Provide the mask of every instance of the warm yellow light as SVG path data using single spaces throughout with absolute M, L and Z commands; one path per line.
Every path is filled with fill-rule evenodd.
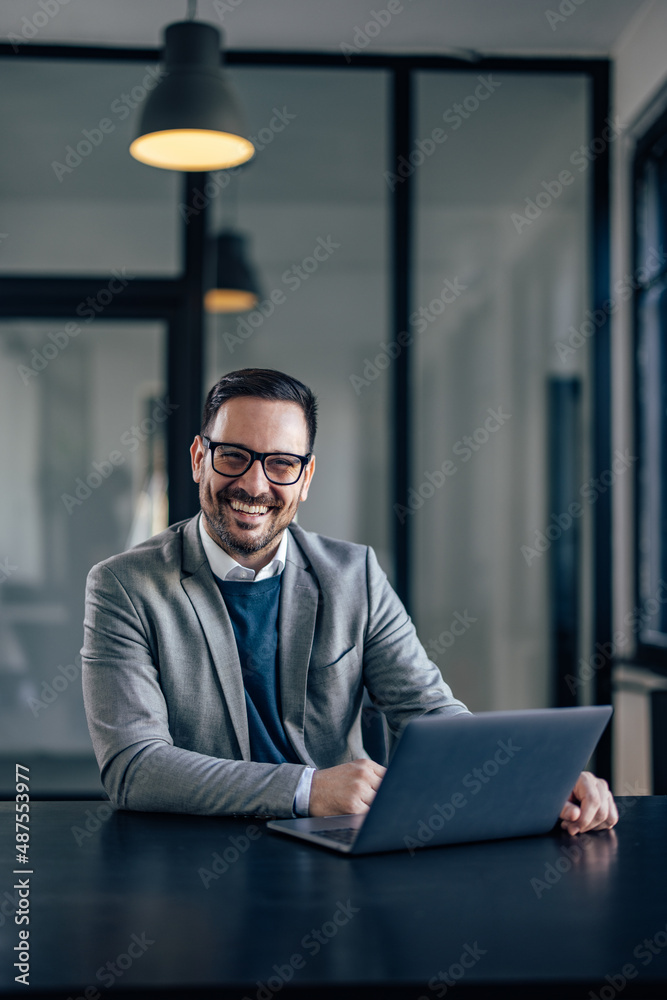
M 150 133 L 141 136 L 134 140 L 130 147 L 130 154 L 139 161 L 155 167 L 183 171 L 208 171 L 229 168 L 248 161 L 255 153 L 253 143 L 240 136 L 229 133 L 195 129 L 175 129 Z
M 234 289 L 211 289 L 205 293 L 204 304 L 206 311 L 212 313 L 235 312 L 243 312 L 252 309 L 258 302 L 258 296 L 251 292 Z

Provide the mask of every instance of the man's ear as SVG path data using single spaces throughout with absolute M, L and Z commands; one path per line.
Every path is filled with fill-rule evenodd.
M 203 470 L 203 465 L 206 459 L 206 449 L 203 443 L 201 436 L 197 434 L 190 449 L 193 480 L 198 483 L 201 481 Z
M 300 496 L 301 503 L 307 499 L 309 488 L 315 469 L 315 455 L 313 454 L 308 464 L 305 468 L 303 474 L 304 479 L 302 489 Z

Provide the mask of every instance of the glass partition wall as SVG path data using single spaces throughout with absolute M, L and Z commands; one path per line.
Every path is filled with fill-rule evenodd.
M 201 178 L 200 211 L 208 237 L 229 226 L 243 234 L 260 283 L 260 303 L 252 312 L 206 317 L 199 346 L 188 315 L 184 252 L 197 221 L 187 210 L 179 177 L 133 162 L 127 153 L 133 117 L 119 112 L 148 85 L 154 60 L 0 59 L 1 105 L 6 139 L 0 197 L 8 235 L 0 246 L 1 276 L 36 281 L 34 303 L 0 320 L 3 549 L 8 574 L 1 589 L 0 754 L 75 754 L 91 763 L 78 668 L 85 573 L 94 562 L 149 536 L 168 520 L 165 496 L 190 475 L 187 448 L 177 466 L 164 461 L 174 435 L 192 440 L 200 414 L 174 391 L 177 349 L 201 363 L 203 391 L 224 372 L 252 365 L 286 370 L 309 384 L 321 400 L 316 477 L 298 520 L 306 529 L 371 545 L 398 591 L 396 537 L 410 531 L 411 613 L 430 655 L 472 710 L 554 704 L 554 595 L 562 586 L 575 613 L 569 624 L 570 669 L 593 635 L 590 503 L 557 544 L 552 517 L 590 469 L 591 389 L 587 347 L 571 348 L 588 308 L 592 162 L 584 151 L 591 138 L 591 73 L 575 63 L 554 73 L 421 66 L 420 61 L 360 57 L 344 68 L 333 58 L 230 54 L 229 63 L 259 152 L 246 168 Z M 83 319 L 45 311 L 59 280 L 85 279 L 102 289 L 118 275 L 129 284 L 127 306 L 119 293 L 60 351 L 57 332 Z M 406 366 L 411 435 L 399 445 L 396 430 L 401 366 Z M 553 404 L 554 384 L 576 387 L 567 421 Z M 409 67 L 413 100 L 401 106 L 395 84 Z M 411 144 L 396 162 L 396 138 L 407 113 Z M 410 323 L 398 325 L 397 289 L 405 292 Z M 411 268 L 396 266 L 403 238 L 411 244 Z M 53 702 L 36 712 L 36 699 L 52 690 Z M 173 408 L 159 426 L 154 410 Z M 586 700 L 592 692 L 577 688 L 573 700 Z M 396 493 L 397 474 L 408 492 Z
M 4 472 L 0 503 L 0 550 L 10 573 L 0 590 L 0 663 L 2 752 L 56 751 L 70 755 L 90 754 L 90 742 L 83 710 L 80 655 L 86 574 L 93 564 L 144 539 L 167 525 L 165 435 L 170 413 L 164 398 L 165 329 L 158 323 L 101 322 L 64 342 L 75 321 L 1 321 L 0 326 L 0 446 Z M 31 376 L 31 360 L 41 357 L 49 363 Z M 63 345 L 56 354 L 48 348 Z
M 299 513 L 299 523 L 309 530 L 374 546 L 383 569 L 392 575 L 388 415 L 391 407 L 391 373 L 368 362 L 382 352 L 389 325 L 389 189 L 383 176 L 387 166 L 389 89 L 387 72 L 236 68 L 234 78 L 251 122 L 259 129 L 266 116 L 266 95 L 275 96 L 285 119 L 276 133 L 266 130 L 267 143 L 248 166 L 237 171 L 233 183 L 222 189 L 210 214 L 213 227 L 236 215 L 238 229 L 249 236 L 249 249 L 261 284 L 260 306 L 249 313 L 212 315 L 208 320 L 205 384 L 210 386 L 223 372 L 245 367 L 268 367 L 289 372 L 311 386 L 319 401 L 319 429 L 316 444 L 316 473 L 308 500 Z
M 552 506 L 551 476 L 565 477 L 551 445 L 550 383 L 560 380 L 580 385 L 580 406 L 570 439 L 565 442 L 565 461 L 576 466 L 575 477 L 582 486 L 590 457 L 584 444 L 589 436 L 587 342 L 577 332 L 586 318 L 590 160 L 583 155 L 589 132 L 590 85 L 583 76 L 569 76 L 427 72 L 418 74 L 416 92 L 416 135 L 424 140 L 424 158 L 415 173 L 416 207 L 413 400 L 415 421 L 413 475 L 415 510 L 409 514 L 413 524 L 415 616 L 422 640 L 458 694 L 474 711 L 549 706 L 553 696 L 553 604 L 557 596 L 551 572 L 557 545 L 588 537 L 590 505 L 583 504 L 580 519 Z M 573 588 L 591 574 L 586 544 L 579 544 Z M 574 651 L 578 659 L 590 638 L 582 621 Z

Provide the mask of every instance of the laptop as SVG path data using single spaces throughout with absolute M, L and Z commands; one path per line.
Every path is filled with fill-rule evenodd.
M 613 712 L 611 706 L 494 712 L 448 717 L 431 713 L 408 722 L 368 813 L 355 815 L 272 820 L 266 824 L 271 830 L 351 855 L 401 850 L 414 854 L 425 847 L 540 834 L 552 831 L 580 773 L 584 769 Z

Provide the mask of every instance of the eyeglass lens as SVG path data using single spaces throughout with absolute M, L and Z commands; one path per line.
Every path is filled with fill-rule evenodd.
M 264 459 L 263 465 L 265 473 L 268 479 L 273 482 L 287 485 L 297 481 L 301 471 L 301 462 L 298 457 L 288 454 L 272 454 Z M 222 445 L 218 445 L 215 449 L 213 457 L 213 465 L 216 471 L 223 475 L 234 476 L 240 476 L 245 472 L 251 462 L 251 455 L 245 450 Z

